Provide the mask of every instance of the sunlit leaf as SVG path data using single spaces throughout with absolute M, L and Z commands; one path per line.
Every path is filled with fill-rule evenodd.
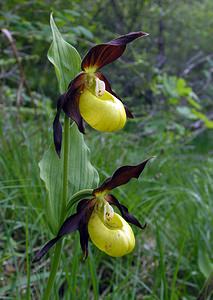
M 213 129 L 213 121 L 212 121 L 208 119 L 207 118 L 204 122 L 205 126 L 210 129 Z
M 190 97 L 187 98 L 188 103 L 196 109 L 201 110 L 201 108 L 202 108 L 200 104 L 192 98 Z
M 194 109 L 192 109 L 192 113 L 199 119 L 202 120 L 207 128 L 212 129 L 213 127 L 213 121 L 208 119 L 208 118 L 205 114 L 198 111 Z
M 192 91 L 192 89 L 186 85 L 186 81 L 182 78 L 178 78 L 177 80 L 176 87 L 178 93 L 181 97 L 190 95 L 190 94 Z

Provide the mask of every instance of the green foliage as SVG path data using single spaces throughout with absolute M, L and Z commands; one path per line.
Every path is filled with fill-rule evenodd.
M 81 59 L 79 54 L 76 49 L 64 40 L 55 24 L 52 14 L 50 18 L 50 23 L 52 31 L 53 37 L 53 41 L 48 52 L 48 58 L 53 65 L 54 65 L 56 74 L 58 79 L 60 92 L 62 93 L 66 91 L 70 82 L 76 75 L 76 74 L 80 72 Z
M 156 98 L 164 98 L 164 104 L 167 108 L 172 114 L 170 114 L 171 120 L 174 124 L 182 123 L 179 117 L 183 118 L 188 121 L 185 125 L 186 129 L 189 128 L 189 124 L 194 121 L 200 121 L 208 128 L 213 128 L 213 123 L 204 112 L 204 108 L 202 106 L 198 97 L 192 89 L 192 88 L 188 86 L 186 80 L 182 78 L 174 76 L 170 76 L 165 73 L 164 74 L 156 76 L 153 80 L 151 84 L 151 88 Z M 167 113 L 167 118 L 169 115 Z

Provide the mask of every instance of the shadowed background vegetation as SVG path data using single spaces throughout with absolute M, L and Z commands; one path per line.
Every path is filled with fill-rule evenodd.
M 49 16 L 52 10 L 56 22 L 65 39 L 77 48 L 82 57 L 91 46 L 128 32 L 142 30 L 151 35 L 130 45 L 121 59 L 103 69 L 114 89 L 130 107 L 136 118 L 129 121 L 125 129 L 116 134 L 100 134 L 89 128 L 84 139 L 91 148 L 91 161 L 97 167 L 102 180 L 122 164 L 135 164 L 152 155 L 157 156 L 144 172 L 138 183 L 134 181 L 116 191 L 117 195 L 141 221 L 147 223 L 147 228 L 142 232 L 134 227 L 137 243 L 134 253 L 122 258 L 110 258 L 90 244 L 89 260 L 82 262 L 78 235 L 67 237 L 53 299 L 84 299 L 191 300 L 196 299 L 203 288 L 203 292 L 199 299 L 211 299 L 213 286 L 212 272 L 213 268 L 213 205 L 212 200 L 213 186 L 212 131 L 213 125 L 212 94 L 212 74 L 213 58 L 211 41 L 213 24 L 213 2 L 209 0 L 197 1 L 144 0 L 60 1 L 11 1 L 0 2 L 0 205 L 0 299 L 40 299 L 46 284 L 50 261 L 48 257 L 39 264 L 31 265 L 32 254 L 51 236 L 45 224 L 47 217 L 42 213 L 47 194 L 39 176 L 38 163 L 44 152 L 52 142 L 52 122 L 59 93 L 54 70 L 46 58 L 51 39 Z

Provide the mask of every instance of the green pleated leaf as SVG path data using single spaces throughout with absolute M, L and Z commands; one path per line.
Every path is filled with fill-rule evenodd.
M 80 72 L 81 68 L 81 58 L 77 50 L 72 46 L 64 40 L 55 23 L 51 13 L 50 21 L 50 25 L 52 30 L 53 37 L 53 41 L 49 49 L 48 53 L 48 57 L 49 61 L 53 64 L 55 68 L 56 74 L 59 84 L 60 92 L 63 93 L 66 91 L 70 82 L 76 75 L 76 74 Z
M 83 135 L 79 133 L 76 124 L 73 124 L 70 128 L 70 139 L 71 141 L 69 149 L 68 181 L 68 196 L 69 198 L 77 192 L 81 190 L 88 189 L 93 189 L 97 187 L 99 182 L 99 176 L 97 171 L 91 164 L 89 159 L 90 151 L 84 141 Z M 63 179 L 63 150 L 62 153 L 62 157 L 59 159 L 52 144 L 52 146 L 49 149 L 44 155 L 42 159 L 39 164 L 40 172 L 40 177 L 44 182 L 50 198 L 46 202 L 46 220 L 53 234 L 56 234 L 60 224 L 61 208 L 62 191 Z

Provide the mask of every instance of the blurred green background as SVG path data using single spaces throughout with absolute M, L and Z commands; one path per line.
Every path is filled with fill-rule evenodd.
M 31 1 L 9 1 L 0 2 L 0 205 L 0 299 L 40 299 L 46 284 L 50 262 L 47 258 L 38 265 L 30 264 L 33 253 L 50 237 L 42 210 L 47 194 L 39 176 L 38 162 L 52 141 L 52 122 L 59 93 L 54 70 L 46 56 L 51 40 L 49 16 L 52 10 L 56 22 L 65 39 L 77 48 L 82 58 L 93 44 L 110 40 L 121 34 L 140 30 L 148 32 L 150 36 L 130 44 L 121 59 L 103 69 L 113 88 L 134 113 L 135 119 L 129 121 L 124 131 L 114 134 L 100 134 L 89 128 L 85 137 L 87 143 L 91 148 L 91 159 L 103 179 L 123 164 L 137 163 L 152 155 L 158 156 L 149 166 L 138 183 L 134 181 L 116 191 L 118 198 L 143 222 L 147 222 L 147 229 L 142 232 L 134 227 L 137 243 L 134 253 L 119 259 L 110 258 L 90 244 L 90 255 L 86 262 L 81 262 L 81 252 L 78 245 L 78 235 L 67 238 L 53 299 L 86 299 L 189 300 L 197 298 L 206 280 L 204 299 L 212 299 L 213 280 L 211 276 L 213 269 L 213 209 L 212 196 L 213 184 L 212 134 L 213 122 L 212 87 L 213 53 L 212 49 L 213 23 L 213 2 L 209 0 L 198 1 L 144 0 L 117 0 Z

